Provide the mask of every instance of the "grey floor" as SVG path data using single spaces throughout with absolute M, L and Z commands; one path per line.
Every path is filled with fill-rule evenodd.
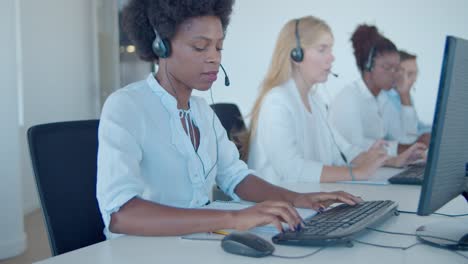
M 30 214 L 25 217 L 25 229 L 27 236 L 27 250 L 23 254 L 16 257 L 4 260 L 0 260 L 0 264 L 28 264 L 48 258 L 52 255 L 51 254 L 47 236 L 44 225 L 43 218 L 41 210 L 36 210 Z

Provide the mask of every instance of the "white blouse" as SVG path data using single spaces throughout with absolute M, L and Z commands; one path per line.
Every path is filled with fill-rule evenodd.
M 259 114 L 257 129 L 251 140 L 248 163 L 249 167 L 257 171 L 259 176 L 274 184 L 280 184 L 286 182 L 297 182 L 301 181 L 314 182 L 319 182 L 322 171 L 324 165 L 332 166 L 341 166 L 346 165 L 341 156 L 340 151 L 346 156 L 348 162 L 352 161 L 362 150 L 352 146 L 337 132 L 333 126 L 327 124 L 327 107 L 319 94 L 312 91 L 308 94 L 312 112 L 307 111 L 301 99 L 299 92 L 292 79 L 282 85 L 274 88 L 264 97 Z
M 225 130 L 208 104 L 201 97 L 190 97 L 191 116 L 200 133 L 200 143 L 197 153 L 182 126 L 175 98 L 162 88 L 151 74 L 146 80 L 134 83 L 113 93 L 106 101 L 102 111 L 99 128 L 99 139 L 97 185 L 97 197 L 100 209 L 105 225 L 105 233 L 108 238 L 116 236 L 108 230 L 111 214 L 133 197 L 137 197 L 169 206 L 188 208 L 201 207 L 211 199 L 211 189 L 215 182 L 226 193 L 235 199 L 239 199 L 234 192 L 235 187 L 252 171 L 240 160 L 237 148 L 228 138 Z
M 394 107 L 387 93 L 382 92 L 376 97 L 372 95 L 362 79 L 360 79 L 347 86 L 336 96 L 331 105 L 330 112 L 330 120 L 344 137 L 354 145 L 360 146 L 362 148 L 367 149 L 377 140 L 384 139 L 389 142 L 388 154 L 393 156 L 397 155 L 397 151 L 398 143 L 408 144 L 413 142 L 417 133 L 417 117 L 416 112 L 412 106 L 402 106 L 401 111 Z

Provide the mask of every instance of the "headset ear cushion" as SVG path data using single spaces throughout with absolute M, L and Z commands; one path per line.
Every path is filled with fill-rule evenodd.
M 164 42 L 165 50 L 165 54 L 164 58 L 166 58 L 170 56 L 171 54 L 171 46 L 170 41 L 166 39 L 162 39 L 163 44 Z
M 170 56 L 171 50 L 170 42 L 168 40 L 164 39 L 162 39 L 162 40 L 157 38 L 153 41 L 152 48 L 153 52 L 160 58 L 166 58 Z
M 297 47 L 291 50 L 291 59 L 296 62 L 302 62 L 303 58 L 303 53 L 302 48 L 299 48 Z
M 367 61 L 364 67 L 365 69 L 365 71 L 370 72 L 372 71 L 372 66 L 373 68 L 372 61 L 373 60 L 368 60 L 370 61 Z
M 375 50 L 375 47 L 372 47 L 369 52 L 369 53 L 368 57 L 364 66 L 364 70 L 368 72 L 371 72 L 373 67 L 373 63 Z

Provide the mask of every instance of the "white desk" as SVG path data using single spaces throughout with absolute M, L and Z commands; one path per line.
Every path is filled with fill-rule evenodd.
M 221 263 L 225 264 L 236 263 L 344 263 L 374 263 L 385 264 L 406 263 L 410 264 L 421 263 L 427 264 L 434 263 L 468 263 L 468 260 L 449 251 L 424 245 L 418 245 L 408 250 L 388 249 L 359 244 L 355 244 L 351 249 L 343 246 L 326 248 L 315 255 L 302 259 L 282 259 L 271 257 L 256 259 L 225 253 L 220 246 L 220 241 L 201 241 L 185 240 L 178 237 L 137 237 L 125 236 L 110 241 L 106 241 L 84 248 L 45 260 L 37 263 L 46 264 L 64 263 L 68 264 L 97 263 L 107 263 L 111 264 L 130 263 L 144 264 L 151 263 L 201 263 L 208 264 Z M 399 210 L 415 211 L 419 200 L 420 186 L 393 185 L 324 184 L 301 183 L 284 186 L 301 192 L 312 191 L 325 191 L 344 190 L 360 196 L 367 200 L 378 200 L 389 199 L 399 202 Z M 407 214 L 402 214 L 393 218 L 377 227 L 384 230 L 413 233 L 420 225 L 436 221 L 452 219 L 447 217 L 435 215 L 424 217 Z M 413 237 L 399 236 L 366 231 L 357 239 L 367 242 L 397 246 L 408 246 L 418 241 Z M 468 213 L 468 207 L 463 197 L 458 197 L 438 211 L 442 213 L 455 214 Z M 277 255 L 302 255 L 312 252 L 317 248 L 297 247 L 275 245 Z

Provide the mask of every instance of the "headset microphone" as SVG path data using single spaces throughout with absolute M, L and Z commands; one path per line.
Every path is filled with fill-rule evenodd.
M 221 63 L 220 66 L 225 76 L 225 82 L 224 80 L 225 86 L 229 86 L 230 85 L 230 81 L 226 72 L 223 66 L 222 65 Z
M 336 78 L 340 77 L 339 76 L 339 75 L 335 73 L 330 71 L 330 75 L 331 74 Z

